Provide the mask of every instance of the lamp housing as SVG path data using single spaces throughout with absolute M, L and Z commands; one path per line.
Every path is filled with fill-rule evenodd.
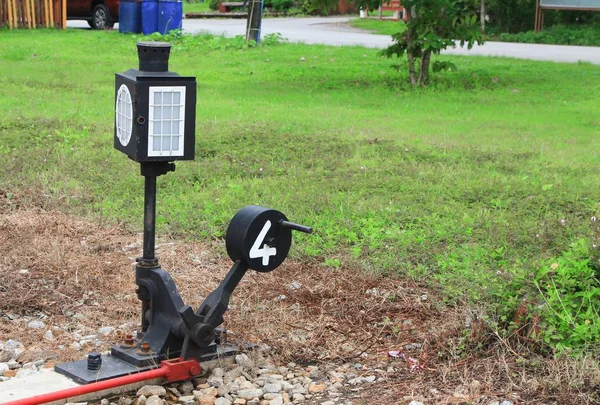
M 139 68 L 115 74 L 115 116 L 114 147 L 137 162 L 171 162 L 175 160 L 193 160 L 195 152 L 196 77 L 184 77 L 168 70 L 168 63 L 171 44 L 162 42 L 137 42 Z

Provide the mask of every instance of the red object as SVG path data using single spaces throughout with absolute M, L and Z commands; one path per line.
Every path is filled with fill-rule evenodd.
M 31 397 L 3 403 L 2 405 L 35 405 L 65 399 L 80 395 L 91 393 L 138 382 L 159 378 L 165 378 L 169 382 L 184 380 L 200 374 L 201 368 L 198 360 L 188 360 L 178 359 L 176 360 L 163 361 L 160 368 L 108 380 L 71 388 Z

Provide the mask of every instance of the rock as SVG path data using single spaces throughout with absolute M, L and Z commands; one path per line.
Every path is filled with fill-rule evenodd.
M 189 402 L 189 405 L 195 405 L 196 403 L 196 397 L 193 395 L 186 395 L 185 396 L 181 396 L 178 400 L 182 403 L 187 405 Z
M 261 389 L 243 389 L 245 390 L 240 390 L 237 392 L 237 396 L 244 399 L 249 400 L 256 398 L 259 398 L 263 396 L 263 390 Z
M 160 397 L 164 397 L 166 394 L 166 390 L 163 386 L 155 385 L 146 385 L 138 390 L 136 394 L 138 397 L 143 395 L 147 398 L 148 398 L 153 395 L 159 396 Z
M 3 375 L 4 372 L 10 370 L 8 363 L 0 363 L 0 375 Z
M 210 386 L 217 387 L 217 388 L 221 386 L 224 382 L 223 383 L 224 370 L 221 368 L 215 368 L 207 380 L 207 382 Z
M 192 382 L 191 381 L 187 381 L 185 382 L 180 384 L 178 387 L 179 392 L 183 395 L 187 395 L 191 394 L 194 388 L 194 386 Z
M 198 400 L 199 400 L 206 397 L 216 397 L 218 392 L 218 389 L 214 387 L 208 387 L 210 388 L 205 388 L 198 391 L 193 391 L 193 393 Z
M 500 405 L 513 405 L 513 402 L 508 400 L 505 400 L 501 402 L 500 401 Z
M 54 341 L 54 334 L 53 336 L 52 330 L 49 329 L 44 333 L 43 338 L 48 341 Z
M 267 400 L 271 400 L 275 399 L 282 396 L 281 395 L 281 394 L 270 393 L 266 393 L 263 395 L 263 399 Z
M 409 405 L 424 405 L 423 403 L 419 401 L 414 401 L 414 400 L 410 402 Z
M 46 326 L 44 322 L 38 320 L 34 320 L 30 322 L 29 322 L 27 327 L 30 329 L 42 329 Z
M 99 334 L 103 336 L 107 336 L 111 334 L 114 330 L 116 328 L 110 327 L 102 327 L 98 329 L 98 334 Z
M 214 401 L 214 405 L 231 405 L 231 401 L 225 398 L 218 398 Z
M 361 384 L 367 381 L 362 377 L 356 377 L 356 378 L 349 379 L 347 383 L 350 385 L 356 385 Z
M 119 400 L 118 405 L 131 405 L 133 402 L 134 401 L 129 398 L 125 397 L 121 397 Z
M 254 362 L 250 359 L 248 355 L 244 353 L 235 356 L 235 363 L 245 369 L 252 369 L 254 366 Z
M 235 405 L 245 405 L 247 401 L 245 399 L 241 398 L 236 398 L 233 403 Z
M 370 383 L 374 382 L 376 380 L 376 376 L 367 376 L 363 378 L 364 381 Z
M 139 397 L 134 401 L 134 405 L 145 405 L 147 399 L 146 396 L 142 395 L 141 396 L 137 396 Z
M 327 386 L 325 383 L 310 383 L 308 390 L 309 393 L 318 393 L 322 392 L 326 390 Z
M 79 313 L 76 313 L 72 316 L 75 320 L 82 321 L 86 320 L 87 318 L 86 316 L 78 312 Z
M 224 384 L 220 386 L 217 391 L 217 395 L 223 397 L 231 392 L 231 385 L 229 384 Z
M 215 396 L 205 396 L 198 399 L 197 400 L 197 404 L 200 405 L 214 405 L 216 398 Z
M 148 397 L 145 403 L 145 405 L 163 405 L 163 401 L 160 397 L 156 395 L 151 395 L 153 396 Z
M 280 383 L 274 382 L 269 382 L 264 385 L 263 389 L 265 393 L 278 393 L 282 390 L 282 386 Z
M 269 401 L 269 405 L 284 405 L 283 397 L 281 396 L 279 396 Z
M 105 398 L 101 400 L 100 405 L 110 405 L 110 401 L 107 399 Z
M 305 399 L 304 395 L 300 393 L 296 393 L 292 394 L 292 400 L 295 401 L 304 401 Z
M 231 384 L 234 380 L 242 375 L 243 369 L 242 367 L 237 367 L 233 369 L 224 374 L 223 379 L 223 383 L 226 384 Z
M 404 346 L 404 349 L 408 351 L 409 350 L 416 350 L 421 349 L 423 345 L 420 343 L 411 343 Z
M 6 363 L 8 366 L 10 370 L 14 370 L 19 368 L 21 367 L 19 363 L 16 360 L 12 359 Z
M 301 283 L 297 281 L 293 281 L 288 285 L 288 289 L 292 291 L 300 289 L 302 286 L 302 284 Z
M 23 344 L 16 340 L 10 339 L 4 343 L 5 344 L 0 346 L 0 362 L 7 362 L 12 359 L 18 360 L 25 350 Z
M 322 402 L 321 405 L 335 405 L 337 404 L 333 401 L 324 401 L 326 402 Z

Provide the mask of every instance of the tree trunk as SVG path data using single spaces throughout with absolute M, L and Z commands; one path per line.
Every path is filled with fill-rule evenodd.
M 480 16 L 481 32 L 484 33 L 485 33 L 485 21 L 486 11 L 485 0 L 480 0 Z
M 409 75 L 411 84 L 413 87 L 417 85 L 417 81 L 415 69 L 415 58 L 413 54 L 411 53 L 407 53 L 408 57 L 408 61 Z
M 432 50 L 429 50 L 424 51 L 420 61 L 419 72 L 418 84 L 424 86 L 429 84 L 429 69 Z

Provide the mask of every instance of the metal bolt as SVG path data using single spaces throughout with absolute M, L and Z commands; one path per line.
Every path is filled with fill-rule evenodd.
M 150 345 L 146 342 L 142 342 L 140 346 L 140 349 L 142 353 L 149 353 L 150 351 Z
M 91 353 L 88 355 L 87 362 L 87 366 L 88 370 L 99 370 L 102 364 L 102 361 L 101 354 L 97 353 Z
M 125 335 L 124 344 L 129 346 L 133 346 L 134 344 L 133 336 L 130 334 Z

